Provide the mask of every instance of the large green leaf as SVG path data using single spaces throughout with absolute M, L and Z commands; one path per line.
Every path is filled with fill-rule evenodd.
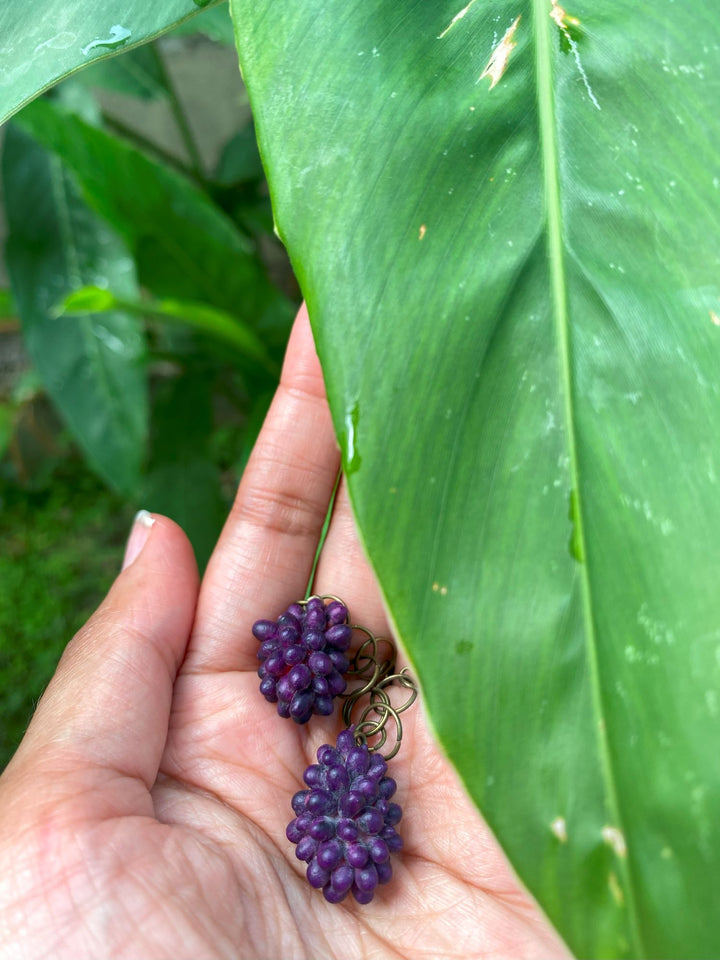
M 198 300 L 231 312 L 257 326 L 265 313 L 289 317 L 289 306 L 271 284 L 251 242 L 206 195 L 181 175 L 148 157 L 131 145 L 64 112 L 57 104 L 43 99 L 28 106 L 15 121 L 58 155 L 77 177 L 90 204 L 118 230 L 136 255 L 140 282 L 161 296 Z
M 28 350 L 45 386 L 95 468 L 115 489 L 128 493 L 137 492 L 141 464 L 144 457 L 148 415 L 147 386 L 143 362 L 145 347 L 141 320 L 120 310 L 78 317 L 57 317 L 52 308 L 75 287 L 90 283 L 110 285 L 130 300 L 137 295 L 134 263 L 121 239 L 84 204 L 76 184 L 60 162 L 12 125 L 8 130 L 4 147 L 2 169 L 9 229 L 6 260 Z
M 278 221 L 309 303 L 358 525 L 394 622 L 419 674 L 429 715 L 446 750 L 521 875 L 573 948 L 583 956 L 711 956 L 719 952 L 720 819 L 715 815 L 720 788 L 720 493 L 720 254 L 720 24 L 708 1 L 576 0 L 567 13 L 553 0 L 436 0 L 232 0 L 231 8 Z
M 24 104 L 69 74 L 95 61 L 135 47 L 198 13 L 199 8 L 215 5 L 213 0 L 108 0 L 95 4 L 82 0 L 13 0 L 0 5 L 0 124 Z

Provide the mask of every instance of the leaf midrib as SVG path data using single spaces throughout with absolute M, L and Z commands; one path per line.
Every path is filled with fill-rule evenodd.
M 618 793 L 610 752 L 599 671 L 598 645 L 593 614 L 593 597 L 587 562 L 588 553 L 584 528 L 584 512 L 580 484 L 574 411 L 572 397 L 572 372 L 569 337 L 569 322 L 565 264 L 566 254 L 564 242 L 555 97 L 553 78 L 552 0 L 532 0 L 535 49 L 539 132 L 542 160 L 551 302 L 560 370 L 560 388 L 563 398 L 571 487 L 576 496 L 575 535 L 583 561 L 578 563 L 581 586 L 584 630 L 598 749 L 608 805 L 615 826 L 626 835 L 620 812 Z M 628 862 L 625 858 L 619 865 L 625 877 L 629 931 L 633 942 L 632 951 L 634 956 L 646 956 L 638 926 L 632 875 Z

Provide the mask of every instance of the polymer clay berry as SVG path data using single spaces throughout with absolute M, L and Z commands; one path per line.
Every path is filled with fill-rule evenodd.
M 378 885 L 387 883 L 392 877 L 391 855 L 402 848 L 402 838 L 395 829 L 402 816 L 401 806 L 390 800 L 396 789 L 396 782 L 386 774 L 388 764 L 382 756 L 371 752 L 361 737 L 356 739 L 355 726 L 339 732 L 335 747 L 325 743 L 317 752 L 318 762 L 309 766 L 302 777 L 309 788 L 297 792 L 291 801 L 295 817 L 287 827 L 286 836 L 296 847 L 296 857 L 307 863 L 306 876 L 311 886 L 322 890 L 325 900 L 338 904 L 350 894 L 362 905 L 371 902 Z
M 333 699 L 345 691 L 347 685 L 344 675 L 350 664 L 346 654 L 351 642 L 352 628 L 348 625 L 348 609 L 338 598 L 313 596 L 306 600 L 291 604 L 277 620 L 257 620 L 251 630 L 260 644 L 257 655 L 261 663 L 258 672 L 261 693 L 269 702 L 277 704 L 277 712 L 282 717 L 291 718 L 298 724 L 305 724 L 313 714 L 328 716 L 333 712 Z

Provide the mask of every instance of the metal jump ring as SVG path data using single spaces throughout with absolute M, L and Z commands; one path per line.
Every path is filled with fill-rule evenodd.
M 367 683 L 346 695 L 346 701 L 343 707 L 343 720 L 347 726 L 352 726 L 352 714 L 361 699 L 368 696 L 370 700 L 363 708 L 355 723 L 355 734 L 358 744 L 366 744 L 370 752 L 380 752 L 385 746 L 388 740 L 388 724 L 391 718 L 395 725 L 395 743 L 389 753 L 381 755 L 387 760 L 395 756 L 400 748 L 403 735 L 403 728 L 400 715 L 414 703 L 418 695 L 418 690 L 413 680 L 405 670 L 398 674 L 380 675 L 382 669 L 376 664 L 375 675 L 379 678 L 374 682 Z M 392 706 L 387 690 L 393 684 L 410 690 L 410 696 L 399 706 Z M 374 743 L 368 742 L 377 737 Z

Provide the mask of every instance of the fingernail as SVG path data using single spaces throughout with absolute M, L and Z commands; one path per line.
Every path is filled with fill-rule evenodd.
M 149 512 L 145 510 L 140 510 L 135 516 L 129 537 L 126 546 L 122 569 L 125 570 L 139 555 L 149 536 L 151 529 L 155 522 L 155 520 Z

